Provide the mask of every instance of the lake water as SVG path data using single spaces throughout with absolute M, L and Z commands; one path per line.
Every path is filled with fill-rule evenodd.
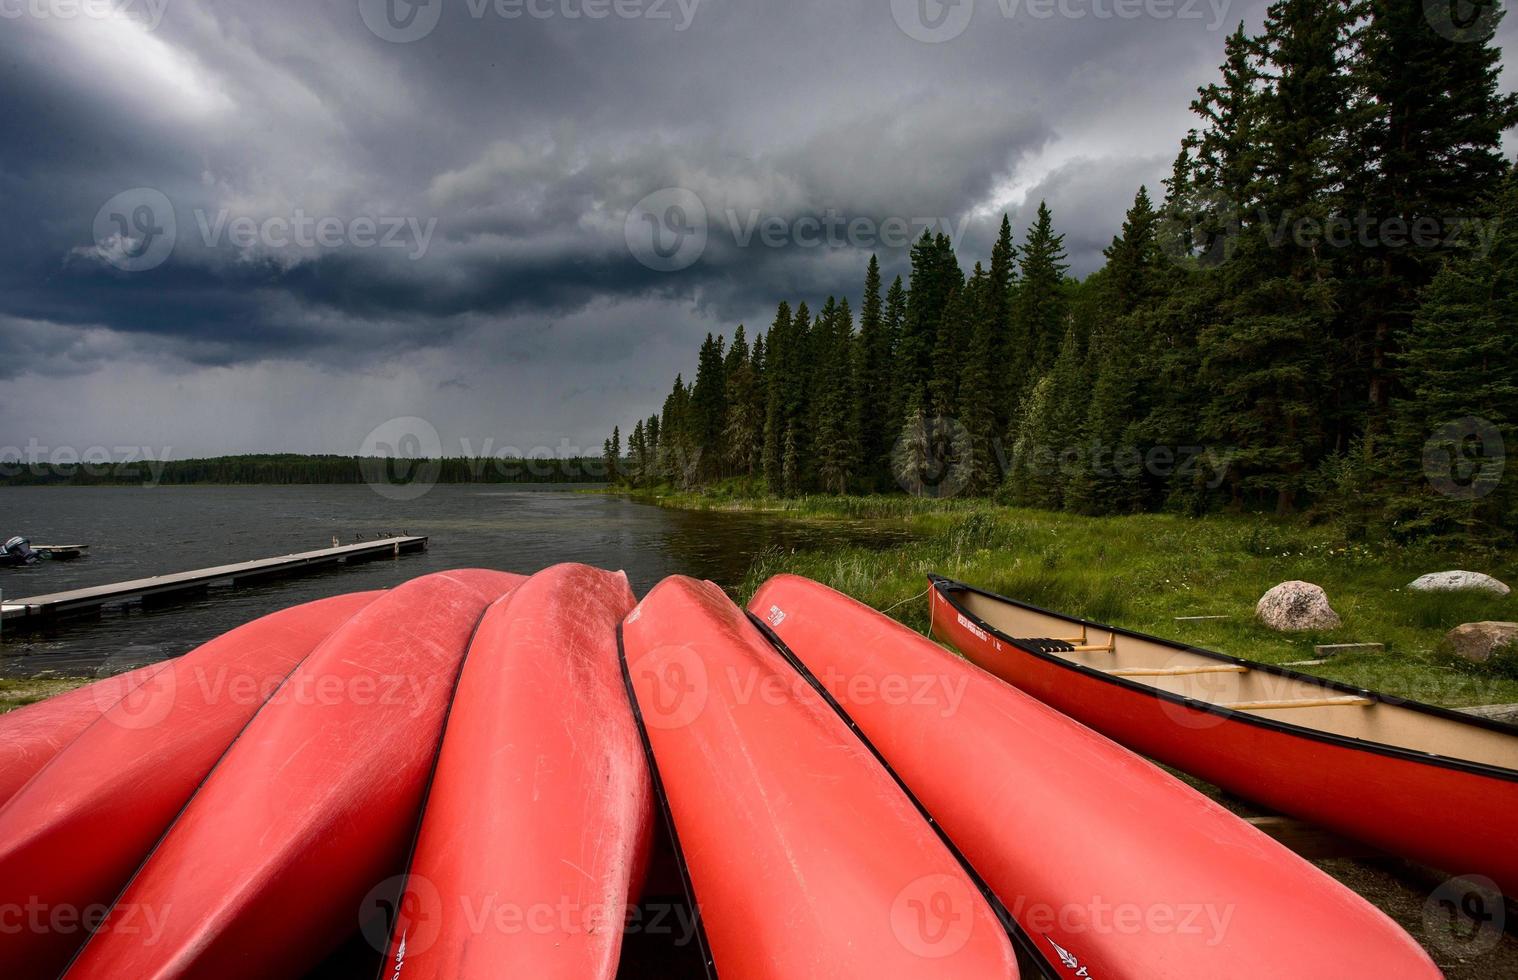
M 344 544 L 392 533 L 428 535 L 428 552 L 232 589 L 219 588 L 184 602 L 146 610 L 109 611 L 46 633 L 12 631 L 0 641 L 0 675 L 27 676 L 43 671 L 74 672 L 122 667 L 174 657 L 244 622 L 284 607 L 345 592 L 391 587 L 419 575 L 452 568 L 484 567 L 528 573 L 565 561 L 625 570 L 639 595 L 670 574 L 694 575 L 731 587 L 741 580 L 754 557 L 768 548 L 803 549 L 849 541 L 870 542 L 902 537 L 902 532 L 874 525 L 790 521 L 769 516 L 668 510 L 619 498 L 560 489 L 496 486 L 438 486 L 416 501 L 396 502 L 362 486 L 94 488 L 0 488 L 0 540 L 19 533 L 40 544 L 90 544 L 89 558 L 74 562 L 44 562 L 26 569 L 0 569 L 0 589 L 10 599 L 328 547 L 336 536 Z

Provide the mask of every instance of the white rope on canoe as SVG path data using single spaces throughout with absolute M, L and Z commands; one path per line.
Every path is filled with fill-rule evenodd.
M 931 586 L 928 590 L 911 597 L 903 600 L 883 610 L 882 613 L 888 613 L 908 603 L 927 596 L 931 590 Z

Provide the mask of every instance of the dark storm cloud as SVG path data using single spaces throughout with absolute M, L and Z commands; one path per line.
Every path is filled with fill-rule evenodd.
M 889 273 L 905 272 L 905 249 L 870 237 L 814 245 L 796 231 L 812 220 L 939 221 L 959 234 L 966 267 L 986 255 L 1003 211 L 1021 234 L 1040 198 L 1049 200 L 1078 274 L 1092 271 L 1140 182 L 1158 196 L 1196 85 L 1211 79 L 1228 28 L 1259 19 L 1264 0 L 1196 5 L 1197 18 L 1166 16 L 1157 0 L 1138 19 L 1100 15 L 1111 3 L 1066 0 L 1064 15 L 1044 16 L 1013 0 L 979 0 L 963 33 L 941 44 L 915 40 L 884 0 L 830 3 L 624 0 L 638 16 L 585 17 L 583 0 L 506 1 L 444 0 L 433 30 L 411 44 L 386 41 L 365 23 L 370 0 L 122 0 L 128 19 L 0 18 L 0 190 L 6 233 L 0 237 L 0 370 L 17 392 L 52 375 L 92 373 L 92 399 L 54 416 L 0 402 L 7 423 L 32 427 L 165 426 L 162 439 L 192 449 L 350 448 L 374 413 L 427 415 L 465 431 L 475 409 L 543 443 L 564 433 L 588 441 L 602 422 L 653 409 L 702 332 L 766 326 L 776 300 L 857 294 L 868 254 L 878 250 Z M 646 196 L 671 187 L 691 192 L 706 212 L 707 247 L 679 271 L 655 271 L 628 246 L 627 217 Z M 177 227 L 170 253 L 144 272 L 119 267 L 164 224 L 132 198 L 116 215 L 99 215 L 108 200 L 139 187 L 162 193 Z M 328 422 L 294 434 L 270 400 L 286 396 L 267 379 L 322 378 L 299 391 Z M 220 398 L 212 430 L 167 407 L 187 398 Z M 304 218 L 332 222 L 331 241 L 303 240 L 288 227 Z M 742 233 L 763 219 L 787 230 L 771 245 Z M 400 228 L 389 247 L 367 237 L 369 222 Z M 151 32 L 129 19 L 162 14 Z M 375 389 L 376 372 L 407 379 Z

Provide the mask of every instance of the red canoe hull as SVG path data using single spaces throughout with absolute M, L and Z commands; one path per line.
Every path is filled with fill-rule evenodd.
M 543 570 L 488 610 L 471 643 L 449 717 L 387 959 L 388 971 L 410 980 L 494 980 L 501 977 L 583 980 L 616 976 L 627 907 L 635 900 L 650 852 L 653 795 L 641 742 L 622 687 L 615 628 L 636 602 L 624 576 L 574 564 Z
M 1337 978 L 1349 962 L 1364 976 L 1435 979 L 1441 974 L 1411 937 L 1361 898 L 1234 815 L 1126 749 L 962 661 L 921 636 L 858 602 L 805 579 L 781 575 L 761 588 L 750 607 L 830 693 L 1065 976 L 1084 968 L 1093 977 L 1157 980 Z
M 62 751 L 0 811 L 0 907 L 26 902 L 35 926 L 5 940 L 3 952 L 7 977 L 55 977 L 84 939 L 88 926 L 74 910 L 103 915 L 146 855 L 234 739 L 284 679 L 318 644 L 372 600 L 373 594 L 338 597 L 277 612 L 229 632 L 168 663 L 105 712 Z
M 622 630 L 627 672 L 718 973 L 723 979 L 1017 977 L 1017 963 L 1005 930 L 970 878 L 898 785 L 820 696 L 810 689 L 716 586 L 675 577 L 659 585 L 627 619 Z
M 425 576 L 384 593 L 350 619 L 304 660 L 235 741 L 138 872 L 68 971 L 72 978 L 267 977 L 301 975 L 359 926 L 369 905 L 385 901 L 404 866 L 464 651 L 487 605 L 521 582 L 521 577 L 489 572 L 454 572 Z M 152 937 L 143 936 L 143 916 L 150 911 L 158 917 Z M 375 942 L 380 950 L 388 933 L 388 921 Z
M 112 706 L 166 665 L 155 664 L 106 678 L 37 703 L 0 715 L 0 807 L 6 802 L 54 757 Z
M 1511 829 L 1518 816 L 1518 780 L 1412 758 L 1409 753 L 1379 751 L 1375 745 L 1326 738 L 1304 731 L 1254 722 L 1236 712 L 1212 710 L 1157 696 L 1153 690 L 1069 666 L 1022 649 L 984 623 L 958 612 L 937 587 L 930 591 L 935 632 L 980 667 L 1137 752 L 1205 780 L 1255 803 L 1452 873 L 1489 875 L 1509 895 L 1518 894 L 1518 847 L 1512 846 Z

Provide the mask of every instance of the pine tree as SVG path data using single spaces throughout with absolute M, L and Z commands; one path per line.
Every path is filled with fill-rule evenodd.
M 763 419 L 758 410 L 755 393 L 756 384 L 750 349 L 745 336 L 745 327 L 739 325 L 727 353 L 724 368 L 726 387 L 724 397 L 726 412 L 722 439 L 723 461 L 728 473 L 746 476 L 753 475 L 754 447 L 762 432 Z
M 830 300 L 817 338 L 819 395 L 817 401 L 816 471 L 820 488 L 825 492 L 840 494 L 848 492 L 854 477 L 859 455 L 858 401 L 855 385 L 855 362 L 852 314 L 848 301 L 844 300 L 835 307 Z
M 1065 329 L 1066 295 L 1062 287 L 1069 267 L 1064 249 L 1064 236 L 1054 233 L 1051 213 L 1045 202 L 1040 202 L 1034 225 L 1029 228 L 1024 245 L 1019 252 L 1020 277 L 1014 303 L 1013 315 L 1017 322 L 1016 331 L 1031 353 L 1030 376 L 1039 377 L 1047 373 L 1055 360 Z
M 1342 184 L 1349 92 L 1343 65 L 1349 41 L 1351 6 L 1339 0 L 1279 0 L 1268 10 L 1264 33 L 1255 45 L 1270 82 L 1260 94 L 1260 177 L 1247 193 L 1259 206 L 1259 219 L 1244 226 L 1224 274 L 1230 294 L 1218 322 L 1202 333 L 1203 370 L 1216 396 L 1206 412 L 1205 432 L 1233 450 L 1233 503 L 1241 505 L 1246 495 L 1271 495 L 1280 514 L 1292 513 L 1313 465 L 1322 454 L 1325 378 L 1335 314 L 1334 268 L 1317 243 L 1281 230 L 1302 227 L 1301 222 L 1323 223 L 1336 210 L 1335 189 Z
M 630 483 L 636 486 L 642 486 L 646 478 L 648 469 L 647 446 L 644 424 L 640 419 L 635 425 L 629 438 L 628 447 L 629 464 L 627 475 Z
M 1351 342 L 1368 353 L 1366 371 L 1370 432 L 1380 432 L 1395 388 L 1392 338 L 1409 327 L 1419 293 L 1451 254 L 1462 223 L 1481 214 L 1481 194 L 1490 189 L 1506 169 L 1500 146 L 1503 132 L 1518 121 L 1518 96 L 1500 93 L 1501 50 L 1493 40 L 1504 11 L 1494 3 L 1471 5 L 1469 22 L 1456 25 L 1455 4 L 1439 8 L 1405 0 L 1368 0 L 1369 19 L 1360 35 L 1360 56 L 1353 64 L 1354 78 L 1368 107 L 1364 124 L 1364 183 L 1363 211 L 1387 229 L 1389 220 L 1411 230 L 1421 222 L 1430 229 L 1422 243 L 1383 240 L 1381 234 L 1363 250 L 1359 281 L 1349 308 L 1358 313 Z M 1437 22 L 1441 13 L 1451 17 L 1448 23 Z
M 860 315 L 860 330 L 856 371 L 858 381 L 855 411 L 860 427 L 861 482 L 870 490 L 883 486 L 892 433 L 887 415 L 881 411 L 890 398 L 894 354 L 881 293 L 882 287 L 878 258 L 872 254 L 867 270 L 864 294 Z
M 790 335 L 792 328 L 792 316 L 789 302 L 781 301 L 766 340 L 766 370 L 764 440 L 762 452 L 762 471 L 770 493 L 781 493 L 783 484 L 782 471 L 787 401 L 786 378 L 791 363 L 790 348 Z
M 783 494 L 788 497 L 794 497 L 800 495 L 800 460 L 795 425 L 787 426 L 784 438 L 784 447 L 782 459 L 782 476 L 781 485 Z
M 1159 216 L 1142 186 L 1127 214 L 1121 232 L 1104 252 L 1108 263 L 1100 274 L 1100 313 L 1089 341 L 1077 330 L 1062 349 L 1060 358 L 1079 357 L 1079 363 L 1063 365 L 1063 383 L 1055 389 L 1058 396 L 1068 384 L 1090 392 L 1079 431 L 1083 460 L 1071 476 L 1066 500 L 1073 508 L 1089 513 L 1125 512 L 1136 508 L 1144 498 L 1143 474 L 1131 462 L 1132 453 L 1146 454 L 1150 447 L 1143 444 L 1140 423 L 1147 417 L 1151 397 L 1158 394 L 1147 381 L 1145 368 L 1157 355 L 1147 328 L 1147 307 L 1156 301 L 1169 271 L 1158 239 Z M 1061 405 L 1060 425 L 1067 425 L 1073 408 Z
M 990 333 L 990 358 L 995 367 L 992 372 L 993 432 L 997 434 L 1005 432 L 1012 418 L 1018 393 L 1018 378 L 1027 376 L 1029 350 L 1019 339 L 1013 328 L 1012 316 L 1016 255 L 1010 218 L 1004 214 L 997 240 L 992 251 L 984 304 L 987 328 Z
M 1408 396 L 1393 401 L 1393 472 L 1397 480 L 1386 514 L 1393 530 L 1401 538 L 1433 537 L 1447 539 L 1465 546 L 1489 549 L 1512 542 L 1518 493 L 1506 447 L 1518 446 L 1518 175 L 1505 178 L 1495 222 L 1498 232 L 1489 250 L 1473 249 L 1437 274 L 1411 324 L 1398 337 L 1397 363 L 1404 377 Z
M 995 278 L 977 265 L 968 286 L 969 341 L 963 359 L 959 385 L 959 419 L 965 431 L 969 452 L 964 460 L 966 492 L 976 495 L 988 493 L 999 484 L 997 436 L 1002 430 L 998 423 L 998 410 L 1002 389 L 998 383 L 1003 368 L 998 358 L 1001 339 L 997 319 L 1005 303 L 997 298 L 999 291 Z
M 694 455 L 696 478 L 699 482 L 719 477 L 723 455 L 723 430 L 726 418 L 725 369 L 724 340 L 708 334 L 700 350 L 696 380 L 691 389 L 687 429 Z

